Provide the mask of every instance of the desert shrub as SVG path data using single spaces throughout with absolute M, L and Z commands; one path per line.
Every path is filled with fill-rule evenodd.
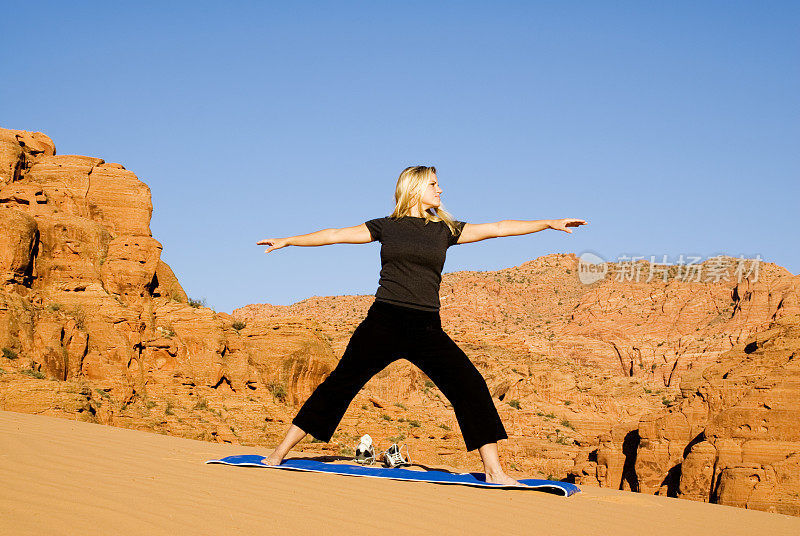
M 2 348 L 2 355 L 5 359 L 14 360 L 18 358 L 18 354 L 13 349 L 7 348 L 3 347 L 5 348 Z
M 45 379 L 45 375 L 41 372 L 31 368 L 32 369 L 26 369 L 21 371 L 22 374 L 38 379 Z
M 509 406 L 510 406 L 516 409 L 520 409 L 520 404 L 518 400 L 514 399 L 513 399 L 509 401 L 508 402 Z
M 85 330 L 85 325 L 86 317 L 85 312 L 82 306 L 76 305 L 67 313 L 75 320 L 77 329 Z
M 234 330 L 239 331 L 245 328 L 246 326 L 246 322 L 237 320 L 233 322 L 232 326 Z
M 167 327 L 161 326 L 157 326 L 156 330 L 160 335 L 166 338 L 171 338 L 175 336 L 175 331 Z
M 559 435 L 556 439 L 555 442 L 559 444 L 566 445 L 570 445 L 573 443 L 572 442 L 568 437 Z
M 268 390 L 272 393 L 273 397 L 283 403 L 287 399 L 288 393 L 284 384 L 279 382 L 271 382 L 268 386 Z

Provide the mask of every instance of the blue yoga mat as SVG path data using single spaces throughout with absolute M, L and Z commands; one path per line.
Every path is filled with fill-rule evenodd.
M 418 471 L 399 468 L 388 468 L 328 463 L 313 460 L 301 459 L 285 459 L 280 466 L 273 466 L 263 463 L 266 457 L 258 455 L 229 456 L 218 460 L 210 460 L 204 463 L 210 464 L 215 463 L 242 466 L 250 466 L 303 471 L 320 472 L 342 475 L 392 479 L 395 480 L 428 482 L 440 484 L 450 484 L 503 489 L 534 489 L 567 496 L 580 492 L 578 486 L 569 483 L 536 479 L 527 479 L 517 480 L 523 485 L 519 486 L 511 486 L 499 484 L 486 483 L 484 473 L 450 473 L 432 470 L 424 471 Z

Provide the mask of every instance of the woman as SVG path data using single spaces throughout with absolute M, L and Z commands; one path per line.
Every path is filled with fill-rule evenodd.
M 508 438 L 485 381 L 466 355 L 442 329 L 439 311 L 439 286 L 447 248 L 453 245 L 475 242 L 490 238 L 528 234 L 549 228 L 572 233 L 567 228 L 586 224 L 585 220 L 571 219 L 526 221 L 508 220 L 493 223 L 471 224 L 456 220 L 442 207 L 435 167 L 413 166 L 400 173 L 395 192 L 395 209 L 390 217 L 378 218 L 353 227 L 323 230 L 301 236 L 260 240 L 258 244 L 271 246 L 266 253 L 287 246 L 317 246 L 340 243 L 367 243 L 378 239 L 382 244 L 379 289 L 366 317 L 354 332 L 338 365 L 310 396 L 294 419 L 284 439 L 264 461 L 271 465 L 279 465 L 289 450 L 309 433 L 318 440 L 329 441 L 351 401 L 370 378 L 397 359 L 405 358 L 423 371 L 443 393 L 453 406 L 468 451 L 478 449 L 483 462 L 487 482 L 512 485 L 518 482 L 504 473 L 499 461 L 496 441 Z

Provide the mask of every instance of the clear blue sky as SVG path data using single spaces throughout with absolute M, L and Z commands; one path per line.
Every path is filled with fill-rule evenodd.
M 437 165 L 445 206 L 460 220 L 477 223 L 509 219 L 583 218 L 590 222 L 570 235 L 554 231 L 496 239 L 450 248 L 445 271 L 502 269 L 551 253 L 592 251 L 613 262 L 621 255 L 733 255 L 756 256 L 800 273 L 797 229 L 800 157 L 800 2 L 435 2 L 308 2 L 279 2 L 66 2 L 12 3 L 4 8 L 0 126 L 42 132 L 52 137 L 60 154 L 85 154 L 124 164 L 151 187 L 154 207 L 151 229 L 188 294 L 223 312 L 250 303 L 289 304 L 314 295 L 374 294 L 378 281 L 380 244 L 289 247 L 267 254 L 255 241 L 353 225 L 391 213 L 394 184 L 402 168 L 415 164 Z

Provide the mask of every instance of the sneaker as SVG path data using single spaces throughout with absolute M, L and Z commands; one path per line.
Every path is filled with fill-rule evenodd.
M 360 464 L 372 464 L 375 460 L 374 448 L 372 443 L 372 439 L 367 433 L 361 437 L 359 443 L 356 447 L 354 461 Z
M 407 444 L 400 447 L 394 442 L 387 450 L 383 452 L 383 460 L 385 465 L 392 468 L 411 465 L 409 451 Z M 402 449 L 405 448 L 405 457 L 403 456 Z

